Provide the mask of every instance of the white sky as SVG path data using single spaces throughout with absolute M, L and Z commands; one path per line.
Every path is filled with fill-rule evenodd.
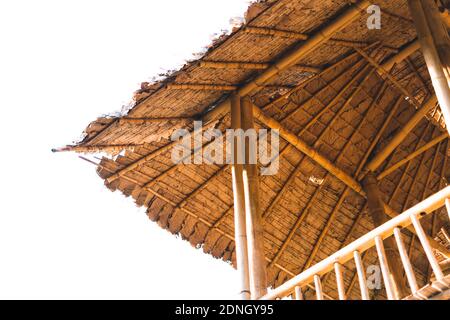
M 0 166 L 0 298 L 88 298 L 134 298 L 138 299 L 181 298 L 237 298 L 237 274 L 229 265 L 193 248 L 186 242 L 161 229 L 128 199 L 105 188 L 94 167 L 69 153 L 52 154 L 49 149 L 70 143 L 78 137 L 87 124 L 101 114 L 117 111 L 130 101 L 133 91 L 139 87 L 139 83 L 178 65 L 210 42 L 210 36 L 228 27 L 230 17 L 242 16 L 248 4 L 243 0 L 204 0 L 50 1 L 12 1 L 0 0 L 0 92 L 2 149 Z

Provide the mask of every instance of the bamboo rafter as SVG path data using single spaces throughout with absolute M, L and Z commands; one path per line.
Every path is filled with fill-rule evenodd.
M 154 118 L 140 117 L 122 117 L 118 119 L 118 123 L 121 124 L 133 123 L 134 124 L 158 123 L 170 122 L 175 121 L 184 121 L 193 120 L 193 118 L 191 117 L 158 117 Z
M 143 144 L 110 144 L 106 145 L 101 144 L 103 145 L 78 145 L 68 146 L 60 148 L 56 148 L 52 149 L 52 152 L 63 152 L 67 151 L 82 152 L 92 153 L 93 152 L 115 152 L 120 151 L 126 149 L 130 149 L 138 147 L 143 146 Z
M 403 93 L 408 102 L 412 104 L 416 109 L 420 109 L 421 105 L 407 89 L 399 83 L 399 81 L 386 70 L 383 66 L 378 63 L 364 51 L 359 48 L 355 47 L 354 49 L 372 65 L 386 77 L 398 90 Z
M 402 166 L 406 163 L 412 160 L 416 157 L 427 151 L 442 141 L 448 138 L 448 133 L 444 133 L 434 138 L 430 141 L 401 160 L 387 169 L 380 173 L 377 177 L 378 180 L 380 180 L 387 176 L 398 169 L 398 168 Z
M 199 64 L 200 67 L 216 69 L 241 69 L 258 70 L 262 70 L 267 69 L 270 65 L 270 63 L 243 62 L 239 62 L 217 61 L 201 61 Z M 296 68 L 306 72 L 317 73 L 321 72 L 321 69 L 317 67 L 302 65 L 295 65 Z

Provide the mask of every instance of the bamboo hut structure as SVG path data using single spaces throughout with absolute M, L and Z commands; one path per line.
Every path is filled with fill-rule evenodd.
M 214 41 L 200 59 L 189 63 L 156 83 L 143 83 L 134 96 L 133 106 L 121 117 L 102 117 L 88 125 L 80 142 L 55 150 L 106 154 L 97 165 L 97 172 L 109 189 L 132 197 L 138 206 L 145 207 L 149 219 L 203 251 L 230 264 L 239 271 L 242 299 L 281 298 L 292 295 L 293 299 L 449 299 L 448 261 L 450 257 L 449 226 L 450 193 L 448 168 L 450 115 L 450 48 L 447 0 L 379 0 L 381 28 L 368 28 L 372 2 L 364 0 L 268 0 L 251 3 L 245 15 L 245 23 Z M 194 130 L 193 120 L 201 120 L 204 127 L 219 130 L 261 128 L 278 130 L 280 138 L 279 169 L 275 175 L 259 175 L 261 165 L 248 163 L 253 150 L 246 147 L 244 164 L 174 164 L 170 156 L 176 143 L 169 138 L 176 129 Z M 383 282 L 380 288 L 367 288 L 368 265 L 380 265 Z M 200 147 L 209 145 L 212 140 L 200 134 L 198 141 Z

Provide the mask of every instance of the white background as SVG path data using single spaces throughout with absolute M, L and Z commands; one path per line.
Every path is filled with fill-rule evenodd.
M 237 298 L 237 273 L 227 264 L 191 247 L 189 243 L 176 238 L 153 223 L 128 199 L 105 188 L 93 165 L 78 159 L 76 154 L 65 153 L 51 154 L 51 148 L 69 144 L 78 137 L 87 124 L 102 114 L 120 110 L 121 106 L 128 103 L 141 82 L 167 70 L 176 68 L 209 43 L 212 34 L 228 28 L 230 18 L 243 15 L 248 3 L 242 0 L 207 0 L 47 1 L 12 1 L 0 0 L 0 134 L 1 139 L 0 174 L 0 298 L 88 298 L 194 298 Z

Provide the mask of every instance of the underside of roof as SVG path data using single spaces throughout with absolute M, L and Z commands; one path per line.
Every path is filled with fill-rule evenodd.
M 276 61 L 292 52 L 310 36 L 321 30 L 345 11 L 355 1 L 335 0 L 279 0 L 256 2 L 249 7 L 244 24 L 216 40 L 201 59 L 189 63 L 163 80 L 153 84 L 145 83 L 135 94 L 135 104 L 124 116 L 96 119 L 85 131 L 85 138 L 72 149 L 81 152 L 109 152 L 115 157 L 103 157 L 97 170 L 107 187 L 134 198 L 138 206 L 145 206 L 150 219 L 209 254 L 235 265 L 233 202 L 230 166 L 211 164 L 174 164 L 171 159 L 170 134 L 181 127 L 192 131 L 193 119 L 198 119 L 226 99 L 231 93 L 255 78 Z M 389 143 L 417 111 L 411 99 L 422 106 L 434 93 L 421 51 L 415 51 L 391 70 L 390 75 L 398 85 L 380 72 L 377 67 L 416 40 L 416 34 L 406 1 L 381 0 L 376 2 L 382 9 L 382 28 L 371 30 L 367 29 L 367 13 L 361 12 L 360 16 L 302 57 L 300 61 L 275 75 L 257 92 L 250 94 L 253 103 L 267 116 L 276 120 L 349 175 L 357 179 L 364 173 L 365 164 Z M 265 255 L 268 261 L 268 285 L 277 286 L 375 227 L 367 212 L 366 199 L 286 141 L 280 140 L 280 168 L 276 175 L 260 176 L 260 199 L 265 231 Z M 416 150 L 446 133 L 440 111 L 436 105 L 414 128 L 375 172 L 386 204 L 399 213 L 442 188 L 445 184 L 448 143 L 447 136 L 403 165 L 383 176 L 383 172 Z M 423 251 L 408 232 L 407 242 L 418 280 L 422 284 L 427 282 L 429 270 Z M 345 280 L 349 298 L 359 298 L 359 292 L 354 284 L 354 263 L 345 264 Z M 226 115 L 211 124 L 222 131 L 230 127 L 230 115 Z M 376 251 L 369 250 L 365 259 L 365 265 L 377 264 Z M 334 275 L 322 283 L 325 293 L 335 286 Z M 426 230 L 432 229 L 432 220 L 425 218 L 423 223 Z M 410 95 L 406 96 L 398 86 L 405 88 Z M 265 124 L 257 121 L 257 127 L 266 128 Z M 119 172 L 123 172 L 114 179 L 107 179 Z M 361 54 L 357 49 L 362 50 L 370 59 Z

